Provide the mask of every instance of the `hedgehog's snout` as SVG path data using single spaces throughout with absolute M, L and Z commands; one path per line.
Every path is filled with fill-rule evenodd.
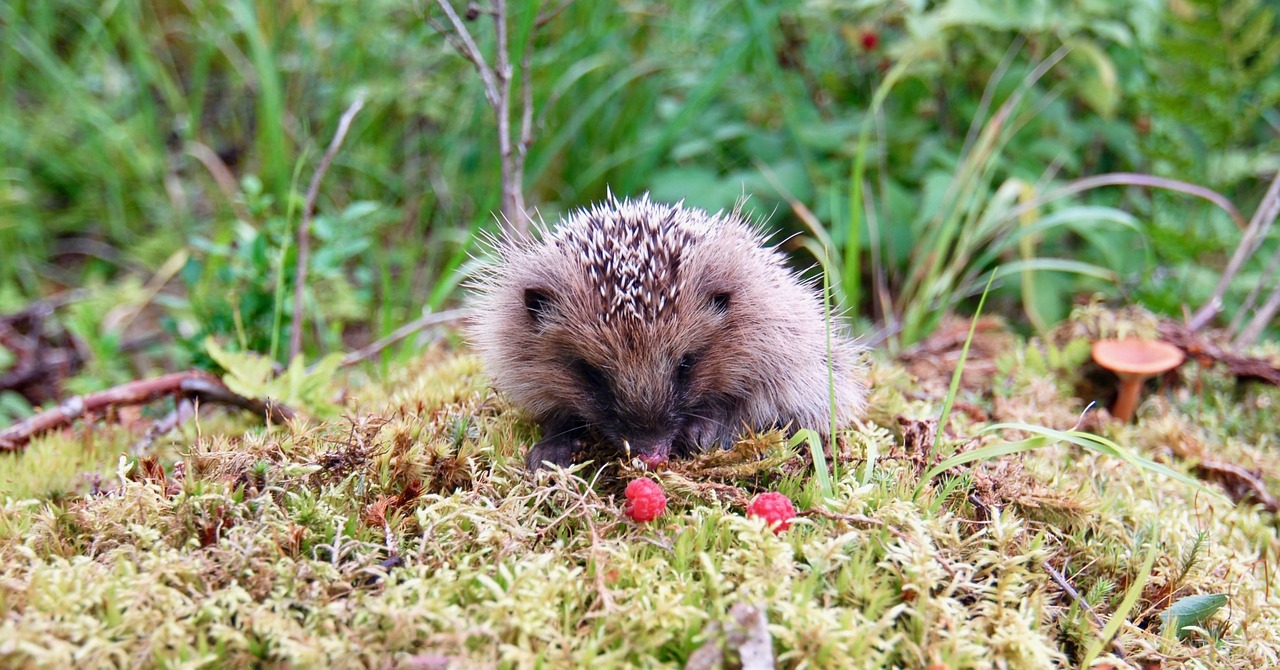
M 649 469 L 653 469 L 665 463 L 669 458 L 674 440 L 674 433 L 654 439 L 640 440 L 634 442 L 625 438 L 621 441 L 629 459 L 636 458 L 643 462 Z

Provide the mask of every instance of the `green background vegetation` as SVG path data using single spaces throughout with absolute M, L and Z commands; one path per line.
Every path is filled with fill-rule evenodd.
M 747 207 L 782 231 L 805 233 L 787 243 L 803 267 L 828 250 L 836 291 L 866 329 L 888 325 L 890 346 L 908 345 L 930 331 L 940 310 L 972 298 L 997 264 L 1067 270 L 1017 273 L 995 287 L 995 310 L 1034 330 L 1061 320 L 1074 297 L 1097 292 L 1171 314 L 1204 302 L 1239 232 L 1221 209 L 1187 195 L 1131 188 L 1098 188 L 1018 214 L 1014 208 L 1080 176 L 1130 171 L 1183 180 L 1217 190 L 1248 216 L 1280 161 L 1280 45 L 1274 4 L 1252 0 L 925 2 L 825 1 L 770 3 L 756 1 L 573 3 L 534 34 L 530 56 L 536 126 L 525 182 L 528 202 L 548 220 L 612 191 L 728 208 L 748 194 Z M 201 344 L 206 334 L 284 360 L 290 318 L 296 229 L 304 190 L 343 110 L 360 94 L 367 100 L 320 192 L 309 271 L 307 351 L 311 357 L 374 339 L 427 309 L 454 301 L 479 229 L 492 229 L 501 191 L 495 125 L 474 70 L 425 19 L 443 20 L 435 4 L 388 1 L 251 2 L 14 0 L 0 9 L 0 312 L 73 287 L 90 289 L 88 304 L 63 319 L 92 355 L 72 390 L 90 390 L 162 368 L 209 364 Z M 1264 252 L 1244 269 L 1227 301 L 1235 305 L 1263 271 Z M 487 54 L 492 52 L 492 23 L 483 17 L 468 24 Z M 527 26 L 538 3 L 513 2 L 512 26 Z M 991 121 L 1007 101 L 1007 118 Z

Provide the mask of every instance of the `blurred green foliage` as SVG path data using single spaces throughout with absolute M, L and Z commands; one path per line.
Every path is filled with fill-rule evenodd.
M 962 302 L 1000 264 L 1023 263 L 991 293 L 998 306 L 1038 327 L 1060 318 L 1080 292 L 1137 297 L 1171 313 L 1208 295 L 1217 267 L 1238 238 L 1228 216 L 1183 196 L 1115 188 L 1092 191 L 1016 216 L 1029 194 L 1084 175 L 1126 170 L 1197 182 L 1219 190 L 1248 214 L 1277 163 L 1280 128 L 1274 5 L 1257 0 L 1077 0 L 967 0 L 647 1 L 569 4 L 535 32 L 530 57 L 536 125 L 525 180 L 528 201 L 548 220 L 613 190 L 721 209 L 751 195 L 746 207 L 785 232 L 807 232 L 787 246 L 839 260 L 837 291 L 867 321 L 914 323 L 900 344 L 927 334 L 931 315 Z M 398 1 L 12 0 L 0 6 L 0 294 L 16 305 L 74 286 L 101 286 L 107 293 L 148 284 L 179 249 L 186 263 L 165 286 L 133 296 L 153 317 L 127 320 L 136 332 L 168 334 L 164 357 L 206 365 L 205 337 L 284 361 L 302 193 L 346 106 L 360 93 L 367 100 L 320 191 L 309 272 L 307 350 L 316 355 L 376 337 L 454 298 L 480 228 L 492 229 L 501 191 L 495 125 L 474 70 L 426 20 L 442 18 L 435 3 Z M 84 374 L 116 377 L 125 361 L 111 353 L 136 333 L 92 333 L 92 313 L 69 319 L 98 360 Z M 559 4 L 526 0 L 509 2 L 515 26 Z M 494 43 L 492 23 L 484 13 L 468 24 L 487 54 Z M 1066 55 L 1037 80 L 1031 73 L 1065 45 Z M 994 110 L 1015 97 L 1008 119 L 991 128 Z M 805 224 L 794 203 L 811 210 L 821 230 Z

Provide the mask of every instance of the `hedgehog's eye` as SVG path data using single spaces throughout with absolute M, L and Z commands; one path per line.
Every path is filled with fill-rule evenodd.
M 708 299 L 708 304 L 711 309 L 718 313 L 724 313 L 728 311 L 731 299 L 731 295 L 727 292 L 718 292 L 712 294 Z
M 697 362 L 697 354 L 689 353 L 681 357 L 676 370 L 676 381 L 682 384 L 688 382 L 693 369 Z
M 609 389 L 609 383 L 608 378 L 600 369 L 593 365 L 582 359 L 576 359 L 572 364 L 573 371 L 586 383 L 589 388 L 598 393 L 607 393 Z
M 531 317 L 535 324 L 540 325 L 551 310 L 552 299 L 550 293 L 544 289 L 533 287 L 535 288 L 526 288 L 523 293 L 523 301 L 525 308 Z

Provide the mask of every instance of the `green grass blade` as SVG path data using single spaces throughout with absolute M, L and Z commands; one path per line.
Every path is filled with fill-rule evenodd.
M 1121 459 L 1140 469 L 1156 473 L 1184 484 L 1224 502 L 1231 502 L 1224 495 L 1206 486 L 1197 479 L 1174 470 L 1164 465 L 1138 455 L 1108 439 L 1094 434 L 1076 430 L 1062 431 L 1044 427 L 1021 423 L 998 423 L 983 428 L 978 434 L 984 434 L 1008 430 L 1017 430 L 1032 433 L 1048 439 L 1052 444 L 1065 441 L 1090 451 Z
M 849 185 L 850 199 L 848 225 L 843 241 L 844 266 L 841 274 L 843 282 L 842 288 L 848 305 L 855 306 L 860 302 L 861 231 L 863 224 L 863 180 L 866 168 L 866 158 L 869 148 L 871 132 L 876 114 L 880 110 L 892 89 L 908 70 L 912 63 L 913 55 L 907 54 L 891 68 L 877 88 L 863 119 L 854 160 L 852 164 Z
M 979 303 L 971 319 L 971 325 L 950 383 L 948 392 L 939 418 L 937 431 L 930 449 L 930 460 L 936 451 L 941 436 L 949 420 L 955 398 L 958 393 L 964 367 L 971 344 L 992 283 L 995 277 L 994 273 L 989 280 L 980 298 Z
M 815 473 L 824 500 L 833 497 L 833 488 L 824 453 L 822 443 L 816 432 L 811 429 L 800 429 L 788 442 L 789 447 L 796 448 L 803 442 L 807 442 L 814 465 Z
M 275 56 L 268 37 L 263 33 L 258 11 L 273 11 L 274 4 L 265 4 L 259 7 L 248 0 L 229 3 L 228 8 L 247 41 L 258 85 L 257 148 L 258 157 L 262 161 L 261 176 L 268 191 L 273 193 L 279 198 L 284 196 L 290 176 L 287 141 L 284 129 L 284 97 Z
M 1142 568 L 1134 581 L 1127 591 L 1124 600 L 1112 615 L 1108 623 L 1099 636 L 1091 645 L 1081 664 L 1082 670 L 1090 667 L 1094 659 L 1101 653 L 1102 649 L 1116 634 L 1136 604 L 1146 583 L 1150 576 L 1157 553 L 1156 544 L 1150 544 Z
M 931 469 L 925 474 L 924 481 L 928 481 L 954 467 L 975 461 L 990 460 L 1004 456 L 1033 450 L 1052 445 L 1055 441 L 1042 436 L 1038 436 L 1014 442 L 1004 442 L 987 446 L 958 454 L 942 461 Z
M 954 372 L 950 384 L 939 419 L 933 442 L 931 443 L 926 463 L 931 462 L 936 454 L 938 444 L 949 420 L 955 398 L 958 392 L 964 366 L 976 329 L 981 314 L 991 285 L 994 280 L 993 274 L 981 296 L 976 310 L 972 318 L 970 327 Z M 913 499 L 917 499 L 930 477 L 923 477 L 917 485 Z

